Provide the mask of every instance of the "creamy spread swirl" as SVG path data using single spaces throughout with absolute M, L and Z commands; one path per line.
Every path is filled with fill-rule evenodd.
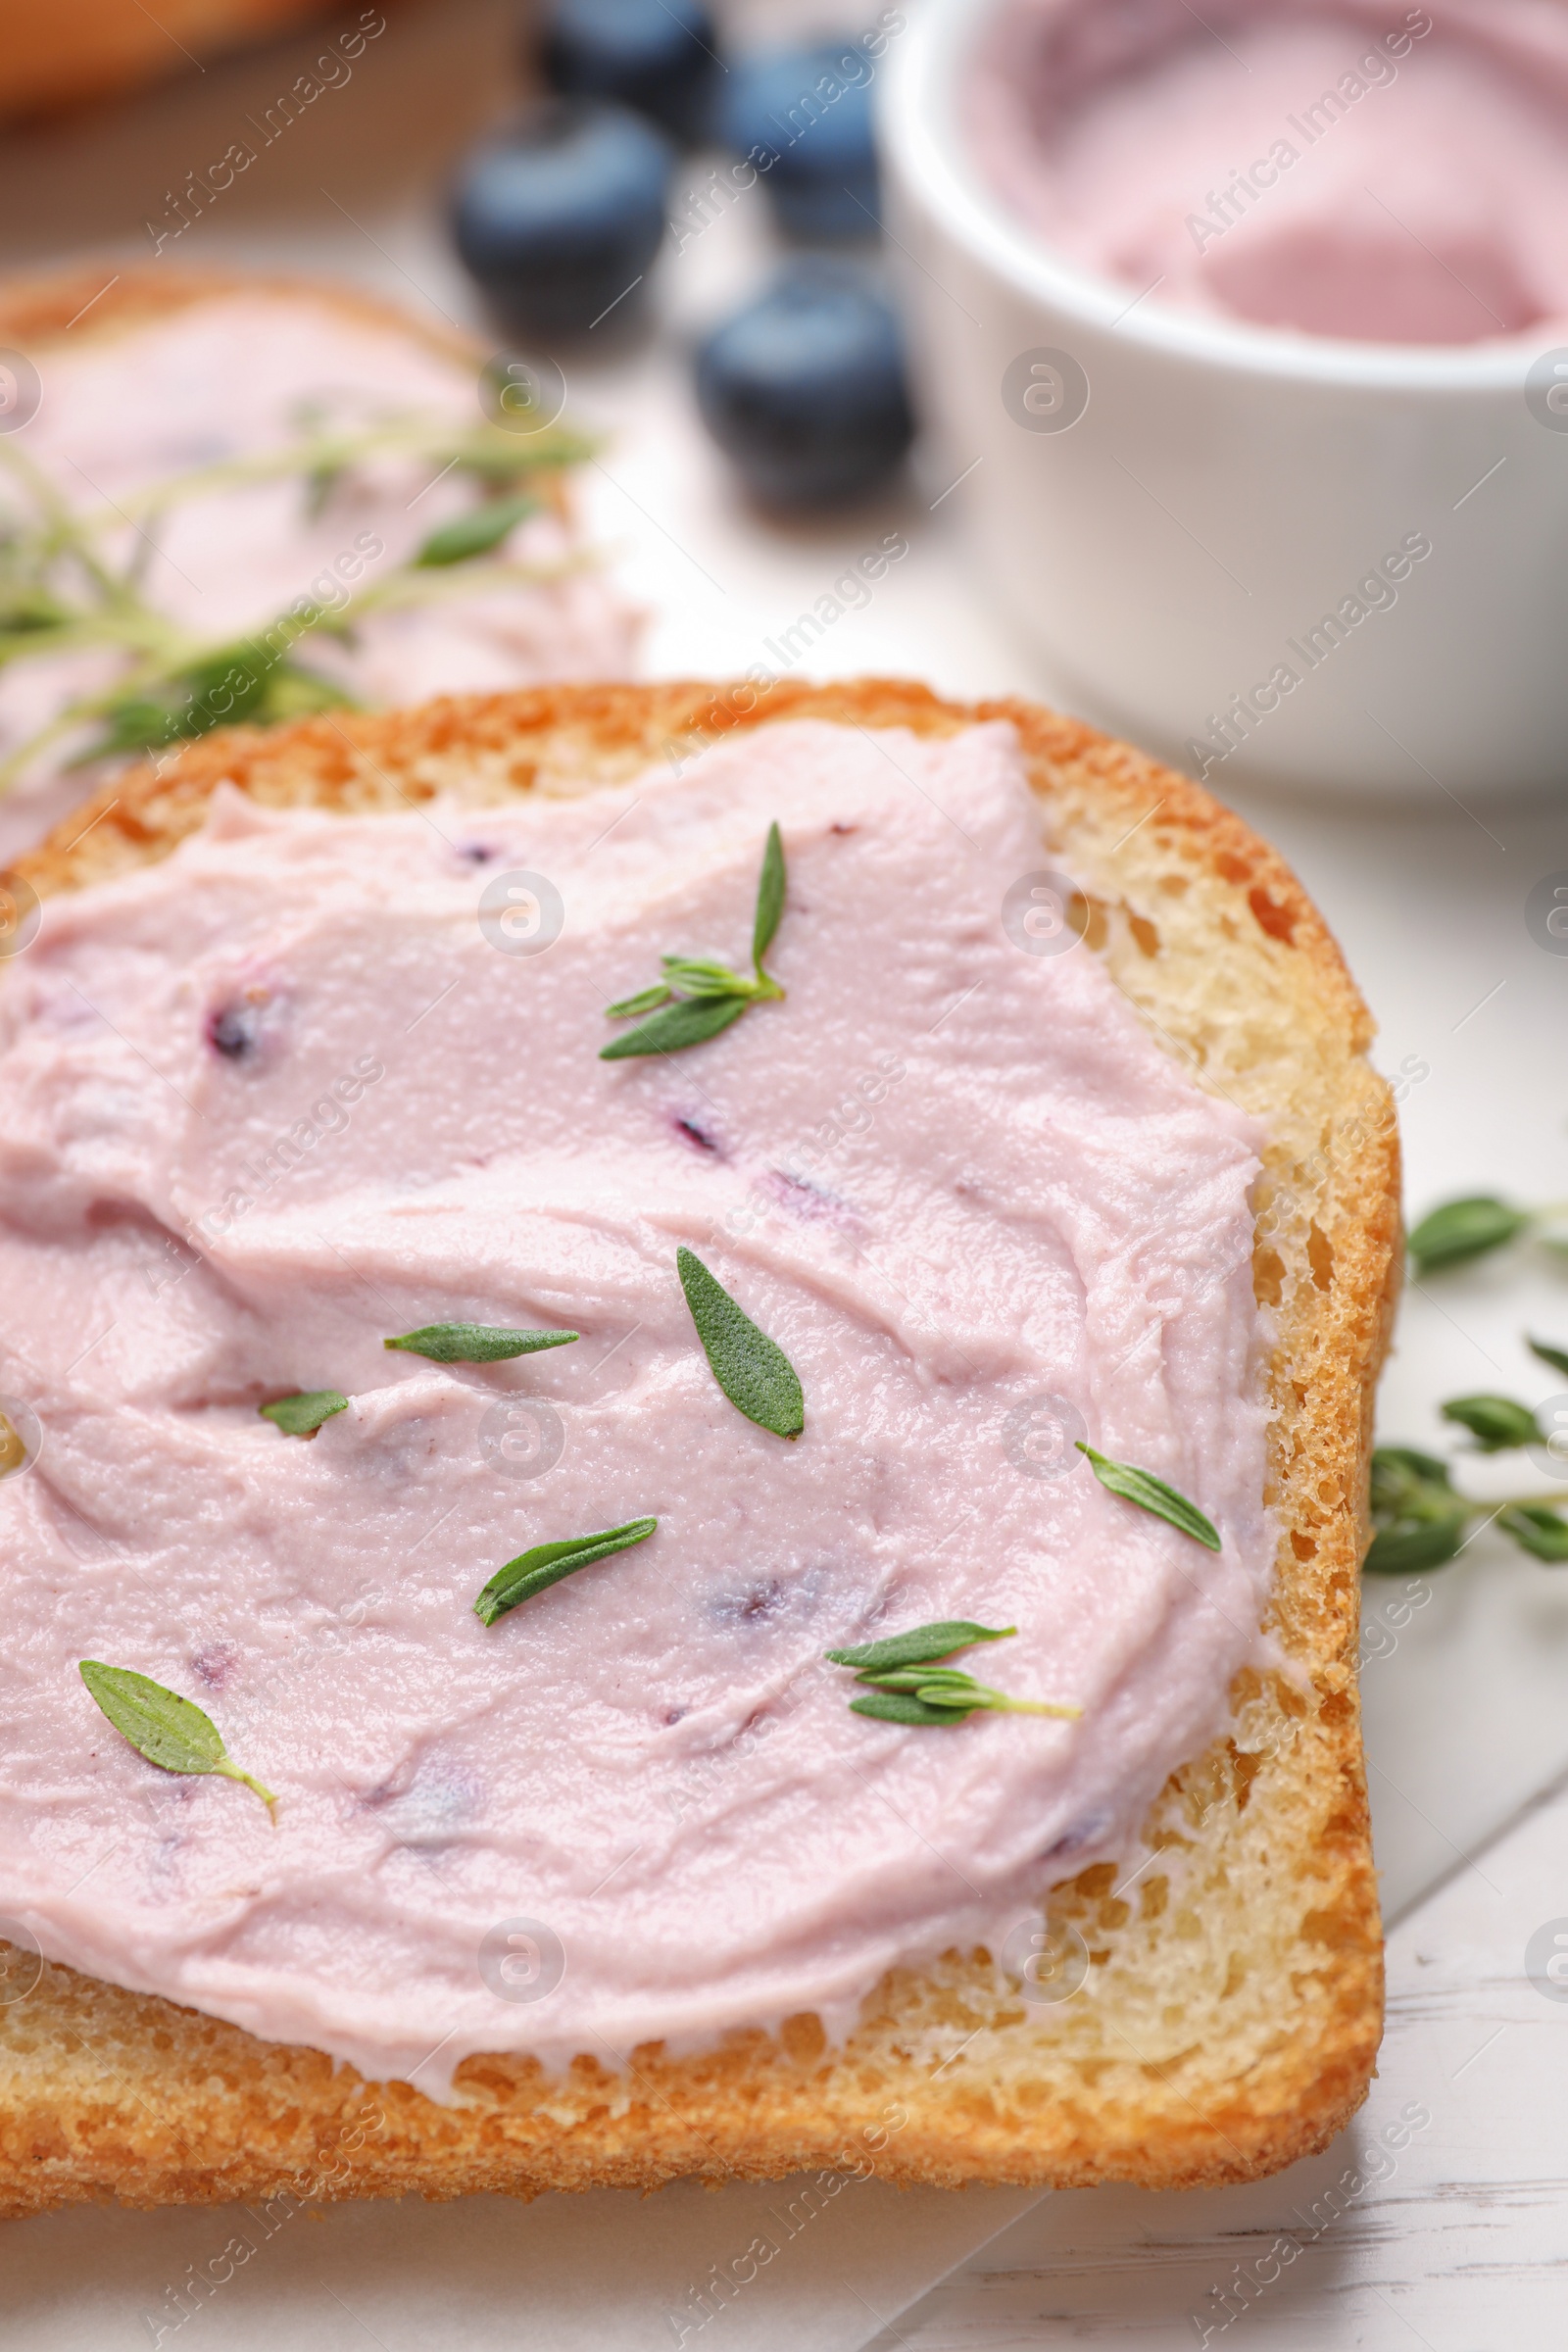
M 1015 214 L 1069 259 L 1115 277 L 1152 302 L 1320 335 L 1414 344 L 1465 344 L 1568 319 L 1568 13 L 1536 0 L 1446 0 L 1435 11 L 1395 0 L 1223 0 L 1198 11 L 1182 0 L 1002 0 L 980 39 L 960 101 L 976 166 Z
M 714 746 L 694 765 L 583 796 L 396 815 L 275 814 L 224 792 L 205 828 L 158 866 L 47 903 L 41 935 L 0 987 L 0 1391 L 35 1413 L 42 1450 L 0 1486 L 0 1913 L 24 1922 L 50 1956 L 440 2092 L 468 2052 L 683 2046 L 812 2009 L 841 2032 L 888 1967 L 1000 1937 L 1052 1882 L 1132 1848 L 1162 1781 L 1223 1728 L 1234 1672 L 1259 1655 L 1273 1546 L 1265 1506 L 1264 1334 L 1250 1289 L 1255 1125 L 1182 1072 L 1084 945 L 1047 956 L 1003 902 L 1050 859 L 1012 728 L 995 721 L 937 742 L 802 720 Z M 788 905 L 768 962 L 788 994 L 689 1054 L 606 1065 L 604 1005 L 644 986 L 669 949 L 746 961 L 759 854 L 777 816 L 789 858 Z M 825 1650 L 948 1616 L 1019 1630 L 964 1663 L 1010 1692 L 1081 1705 L 1078 1722 L 988 1714 L 937 1732 L 866 1722 Z M 246 1788 L 160 1773 L 105 1724 L 76 1673 L 83 1656 L 137 1670 L 197 1700 L 278 1800 L 275 1822 Z M 805 1435 L 787 1443 L 738 1414 L 710 1374 L 676 1274 L 686 1243 L 788 1354 L 805 1387 Z M 650 1514 L 659 1532 L 481 1626 L 474 1594 L 511 1556 Z M 449 1320 L 576 1329 L 578 1343 L 513 1362 L 447 1368 L 382 1348 L 384 1337 Z M 1069 1442 L 1079 1434 L 1174 1484 L 1221 1530 L 1218 1555 L 1104 1491 Z M 352 1400 L 309 1442 L 279 1434 L 258 1402 L 329 1386 Z M 510 932 L 489 913 L 518 872 L 535 877 Z

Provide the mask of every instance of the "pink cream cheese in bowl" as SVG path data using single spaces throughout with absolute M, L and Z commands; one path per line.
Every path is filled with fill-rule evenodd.
M 962 115 L 976 166 L 1012 213 L 1064 258 L 1117 280 L 1142 299 L 1224 318 L 1349 340 L 1459 346 L 1568 319 L 1568 12 L 1548 0 L 1448 0 L 1428 10 L 1376 0 L 1218 0 L 1197 12 L 1178 0 L 1004 0 L 987 24 L 969 67 Z
M 680 2048 L 812 2009 L 841 2034 L 888 1967 L 1003 1939 L 1054 1881 L 1135 1848 L 1165 1777 L 1223 1730 L 1234 1674 L 1262 1660 L 1274 1536 L 1264 1508 L 1267 1332 L 1251 1294 L 1253 1121 L 1192 1084 L 1089 951 L 1025 918 L 1047 850 L 1013 732 L 1000 721 L 939 740 L 780 723 L 612 791 L 406 815 L 275 814 L 224 792 L 203 829 L 158 866 L 46 904 L 40 935 L 0 988 L 0 1392 L 35 1416 L 37 1458 L 0 1481 L 0 1906 L 55 1958 L 443 2094 L 469 2052 L 620 2053 L 657 2036 Z M 606 1064 L 606 1004 L 646 986 L 671 948 L 746 961 L 761 845 L 781 821 L 789 893 L 769 964 L 787 993 L 690 1053 Z M 989 1713 L 939 1731 L 866 1721 L 827 1650 L 953 1616 L 1018 1632 L 960 1662 L 1011 1694 L 1081 1706 L 1077 1721 Z M 696 1251 L 798 1370 L 807 1423 L 792 1443 L 744 1419 L 714 1383 L 676 1277 L 681 1245 Z M 277 1809 L 229 1781 L 159 1772 L 99 1714 L 76 1670 L 83 1657 L 136 1670 L 198 1702 Z M 658 1532 L 482 1625 L 471 1604 L 495 1570 L 527 1547 L 648 1516 Z M 450 1320 L 576 1330 L 576 1343 L 508 1363 L 441 1366 L 382 1340 Z M 1164 1477 L 1215 1523 L 1218 1553 L 1104 1490 L 1072 1439 Z M 332 1386 L 351 1402 L 307 1442 L 258 1416 L 261 1400 Z M 545 924 L 498 925 L 483 899 L 520 874 Z
M 1366 1 L 929 0 L 889 52 L 877 118 L 915 374 L 989 589 L 1043 649 L 1061 700 L 1221 792 L 1275 784 L 1296 793 L 1452 803 L 1560 791 L 1568 724 L 1568 575 L 1560 557 L 1568 515 L 1568 11 L 1559 0 L 1447 0 L 1423 12 Z M 1432 547 L 1396 601 L 1371 578 L 1391 551 Z

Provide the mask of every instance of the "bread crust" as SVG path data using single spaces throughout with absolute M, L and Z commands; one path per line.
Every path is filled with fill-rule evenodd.
M 958 706 L 904 681 L 548 687 L 373 716 L 328 714 L 282 730 L 233 729 L 119 776 L 17 869 L 44 897 L 161 858 L 197 825 L 221 780 L 273 807 L 394 810 L 450 791 L 481 803 L 612 781 L 738 730 L 802 717 L 940 736 L 988 718 L 1014 724 L 1039 792 L 1051 853 L 1079 882 L 1078 922 L 1140 1016 L 1196 1078 L 1262 1118 L 1269 1131 L 1255 1258 L 1258 1296 L 1275 1316 L 1269 1494 L 1281 1532 L 1272 1626 L 1287 1667 L 1237 1678 L 1230 1736 L 1171 1778 L 1149 1824 L 1152 1862 L 1126 1890 L 1104 1864 L 1053 1890 L 1047 1916 L 1087 1949 L 1093 1995 L 1031 2008 L 983 1954 L 889 1975 L 845 2046 L 829 2050 L 815 2017 L 790 2019 L 777 2036 L 739 2032 L 697 2058 L 640 2048 L 622 2074 L 586 2055 L 553 2078 L 524 2056 L 474 2056 L 457 2071 L 458 2105 L 438 2107 L 407 2083 L 370 2085 L 317 2051 L 263 2042 L 220 2021 L 47 1965 L 29 1997 L 0 2010 L 0 2213 L 118 2196 L 124 2204 L 655 2186 L 678 2176 L 760 2180 L 811 2170 L 915 2183 L 1206 2185 L 1265 2175 L 1326 2145 L 1364 2098 L 1381 2030 L 1382 1959 L 1354 1679 L 1372 1399 L 1399 1282 L 1398 1151 L 1392 1098 L 1364 1058 L 1372 1028 L 1331 934 L 1281 858 L 1199 786 L 1080 723 L 1011 698 Z
M 294 273 L 254 273 L 201 269 L 181 263 L 115 269 L 107 262 L 8 278 L 0 283 L 0 334 L 28 352 L 72 336 L 74 345 L 152 324 L 197 303 L 242 294 L 314 301 L 370 325 L 407 335 L 466 364 L 478 364 L 484 347 L 461 330 L 413 314 L 359 287 Z

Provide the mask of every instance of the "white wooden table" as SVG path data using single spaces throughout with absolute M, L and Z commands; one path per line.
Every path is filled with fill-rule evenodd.
M 1525 1946 L 1568 1909 L 1568 1572 L 1542 1569 L 1483 1533 L 1455 1567 L 1405 1588 L 1374 1589 L 1364 1689 L 1378 1854 L 1391 1917 L 1391 2027 L 1369 2107 L 1334 2151 L 1268 2183 L 1212 2193 L 1074 2192 L 1042 2200 L 912 2310 L 903 2306 L 1022 2200 L 956 2216 L 946 2233 L 909 2213 L 826 2233 L 800 2299 L 714 2328 L 703 2343 L 844 2352 L 868 2339 L 937 2352 L 1072 2343 L 1392 2352 L 1546 2352 L 1568 2340 L 1568 2153 L 1560 2121 L 1568 2073 L 1568 2010 L 1526 1979 Z M 574 408 L 612 435 L 589 487 L 592 518 L 649 612 L 649 674 L 739 671 L 890 529 L 906 533 L 910 555 L 812 648 L 814 672 L 911 672 L 952 693 L 1052 692 L 1048 665 L 1010 633 L 964 556 L 956 465 L 928 450 L 912 484 L 878 507 L 816 524 L 767 525 L 744 511 L 694 423 L 682 339 L 751 284 L 773 250 L 760 196 L 662 265 L 660 340 L 570 368 Z M 1404 1077 L 1411 1204 L 1468 1189 L 1544 1201 L 1568 1194 L 1566 962 L 1540 953 L 1524 931 L 1523 901 L 1540 874 L 1568 865 L 1568 814 L 1493 809 L 1457 775 L 1444 780 L 1462 803 L 1396 809 L 1234 798 L 1293 859 L 1337 931 L 1383 1027 L 1380 1065 Z M 191 264 L 254 263 L 338 273 L 478 323 L 440 228 L 439 196 L 455 149 L 506 104 L 515 25 L 504 0 L 456 0 L 394 20 L 346 89 L 331 93 L 186 241 Z M 144 260 L 143 219 L 208 151 L 220 125 L 286 84 L 312 45 L 303 37 L 150 95 L 129 109 L 12 144 L 0 157 L 0 268 L 74 258 L 86 246 Z M 1440 1444 L 1439 1398 L 1497 1387 L 1538 1400 L 1554 1385 L 1521 1348 L 1524 1325 L 1568 1344 L 1568 1277 L 1526 1253 L 1430 1284 L 1407 1298 L 1381 1410 L 1385 1437 Z M 575 2302 L 408 2303 L 399 2314 L 280 2304 L 254 2337 L 223 2312 L 202 2315 L 208 2344 L 535 2343 L 541 2350 L 675 2340 L 657 2312 L 627 2328 L 577 2282 Z M 88 2241 L 67 2216 L 27 2242 L 25 2329 L 0 2339 L 60 2348 L 148 2341 L 126 2301 L 142 2249 L 185 2223 L 133 2217 Z M 455 2244 L 448 2222 L 412 2213 L 398 2230 Z M 114 2276 L 115 2300 L 93 2305 L 88 2288 Z
M 1333 2150 L 1267 2182 L 1213 2192 L 1076 2191 L 1049 2197 L 878 2340 L 878 2352 L 902 2342 L 920 2352 L 997 2352 L 1058 2343 L 1173 2352 L 1206 2344 L 1240 2352 L 1347 2352 L 1352 2347 L 1428 2347 L 1428 2352 L 1547 2352 L 1568 2334 L 1568 2158 L 1561 2122 L 1568 2076 L 1568 2001 L 1551 2000 L 1523 1975 L 1527 1942 L 1553 1920 L 1568 1934 L 1568 1796 L 1558 1790 L 1415 1910 L 1390 1936 L 1390 2024 L 1369 2104 Z

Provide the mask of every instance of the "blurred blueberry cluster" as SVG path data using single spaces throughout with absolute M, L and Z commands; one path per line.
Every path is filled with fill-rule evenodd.
M 558 0 L 530 40 L 530 64 L 553 94 L 534 101 L 463 162 L 452 214 L 458 250 L 503 328 L 531 343 L 622 332 L 644 307 L 651 268 L 667 234 L 678 252 L 737 197 L 768 202 L 778 230 L 805 250 L 704 339 L 696 355 L 696 392 L 705 422 L 756 497 L 786 509 L 843 502 L 876 489 L 904 459 L 912 431 L 899 323 L 865 259 L 830 250 L 877 238 L 881 223 L 869 89 L 878 62 L 906 20 L 887 7 L 870 27 L 837 41 L 729 56 L 702 0 Z M 671 215 L 671 191 L 683 148 L 718 149 L 722 160 Z

